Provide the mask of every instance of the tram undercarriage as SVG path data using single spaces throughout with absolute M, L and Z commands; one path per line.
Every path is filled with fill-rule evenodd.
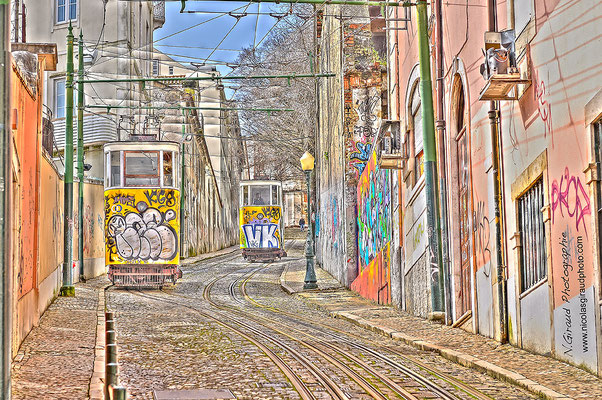
M 178 278 L 181 278 L 182 274 L 181 270 L 175 265 L 143 265 L 133 264 L 129 265 L 113 265 L 109 266 L 108 276 L 111 282 L 116 286 L 129 287 L 151 287 L 164 286 L 168 284 L 175 284 Z
M 276 248 L 272 249 L 264 248 L 243 248 L 242 251 L 243 258 L 248 260 L 252 262 L 260 260 L 265 261 L 273 261 L 287 256 L 287 252 L 282 249 Z

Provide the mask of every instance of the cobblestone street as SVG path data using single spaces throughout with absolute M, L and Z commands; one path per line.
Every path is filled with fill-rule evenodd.
M 598 378 L 580 369 L 506 345 L 501 346 L 488 339 L 411 317 L 391 307 L 378 306 L 344 289 L 322 269 L 317 270 L 319 290 L 302 292 L 304 267 L 303 240 L 290 241 L 289 257 L 274 263 L 248 263 L 232 248 L 188 260 L 183 267 L 184 277 L 176 286 L 159 290 L 133 290 L 110 288 L 106 291 L 107 307 L 116 314 L 117 341 L 119 346 L 119 379 L 132 399 L 218 398 L 257 399 L 371 399 L 399 398 L 410 399 L 531 399 L 540 397 L 558 399 L 600 399 L 602 387 Z M 108 281 L 102 277 L 76 286 L 76 298 L 58 298 L 22 345 L 13 365 L 13 398 L 18 399 L 75 399 L 98 398 L 92 384 L 96 337 L 97 311 Z M 195 397 L 186 397 L 196 391 Z
M 228 390 L 238 399 L 303 398 L 348 398 L 352 399 L 391 398 L 425 399 L 432 398 L 476 398 L 523 399 L 536 398 L 532 394 L 473 370 L 457 365 L 430 352 L 421 351 L 327 314 L 282 291 L 279 280 L 287 262 L 302 262 L 302 241 L 297 240 L 293 245 L 286 262 L 266 264 L 244 262 L 238 253 L 228 254 L 184 268 L 184 278 L 175 288 L 155 291 L 108 290 L 108 307 L 116 313 L 119 348 L 120 382 L 128 388 L 131 398 L 152 400 L 154 391 L 190 390 L 199 388 Z

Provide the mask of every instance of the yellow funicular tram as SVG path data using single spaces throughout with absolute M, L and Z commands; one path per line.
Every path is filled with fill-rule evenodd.
M 287 255 L 284 246 L 283 194 L 281 181 L 248 180 L 240 182 L 240 246 L 244 258 L 250 261 L 262 260 L 273 261 Z
M 180 177 L 178 171 L 180 152 L 178 143 L 162 141 L 149 142 L 133 141 L 131 142 L 112 142 L 104 145 L 105 168 L 105 258 L 109 279 L 117 286 L 162 286 L 167 283 L 174 283 L 181 275 L 179 268 L 180 228 Z

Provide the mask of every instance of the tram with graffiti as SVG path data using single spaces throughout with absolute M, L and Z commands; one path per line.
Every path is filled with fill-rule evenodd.
M 244 258 L 252 262 L 260 260 L 265 261 L 273 261 L 287 255 L 284 246 L 283 194 L 281 182 L 272 181 L 249 180 L 240 182 L 240 206 L 239 210 L 240 228 L 240 246 Z
M 180 180 L 178 162 L 180 154 L 178 143 L 161 141 L 151 142 L 112 142 L 104 145 L 105 174 L 104 194 L 105 216 L 105 263 L 108 268 L 108 277 L 115 286 L 130 287 L 161 287 L 166 284 L 174 284 L 181 275 L 179 267 L 180 213 Z

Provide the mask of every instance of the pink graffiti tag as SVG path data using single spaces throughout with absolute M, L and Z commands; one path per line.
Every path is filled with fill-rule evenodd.
M 580 180 L 578 177 L 570 175 L 568 167 L 566 167 L 564 173 L 561 178 L 560 183 L 556 180 L 552 183 L 551 194 L 552 222 L 554 223 L 555 212 L 559 207 L 561 215 L 564 217 L 564 210 L 571 217 L 575 217 L 576 228 L 578 232 L 580 223 L 587 237 L 587 229 L 585 221 L 585 216 L 591 214 L 589 197 Z
M 553 133 L 552 126 L 551 110 L 551 106 L 545 98 L 548 96 L 546 86 L 543 80 L 539 80 L 538 74 L 535 72 L 534 81 L 534 97 L 538 107 L 538 112 L 540 117 L 544 123 L 544 135 L 546 136 Z

